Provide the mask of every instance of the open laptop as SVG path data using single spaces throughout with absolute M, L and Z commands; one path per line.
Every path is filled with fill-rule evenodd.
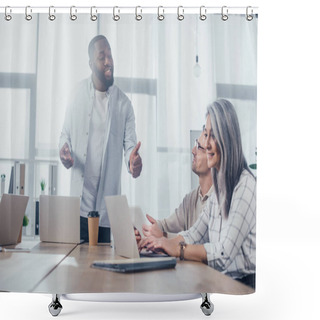
M 109 196 L 104 197 L 114 241 L 116 255 L 124 257 L 129 259 L 122 260 L 100 261 L 95 261 L 92 266 L 120 272 L 131 272 L 151 270 L 157 269 L 174 268 L 176 264 L 176 258 L 170 257 L 166 255 L 153 254 L 148 257 L 142 256 L 140 255 L 136 241 L 132 219 L 126 196 Z
M 39 204 L 39 219 L 40 237 L 40 241 L 58 243 L 80 243 L 80 197 L 56 196 L 40 195 Z
M 17 244 L 18 237 L 23 223 L 23 220 L 28 202 L 29 197 L 23 195 L 3 194 L 0 205 L 0 245 L 12 245 Z

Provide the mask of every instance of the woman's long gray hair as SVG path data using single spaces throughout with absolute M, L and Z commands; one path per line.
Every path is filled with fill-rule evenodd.
M 243 154 L 239 124 L 236 112 L 233 105 L 228 100 L 220 99 L 208 106 L 206 116 L 210 116 L 213 137 L 220 151 L 220 163 L 219 170 L 212 168 L 213 183 L 218 202 L 223 216 L 227 218 L 228 216 L 231 203 L 233 191 L 240 178 L 242 172 L 245 168 L 250 172 L 245 158 Z

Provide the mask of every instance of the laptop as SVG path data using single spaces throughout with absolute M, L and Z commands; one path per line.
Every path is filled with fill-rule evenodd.
M 147 257 L 144 255 L 140 255 L 136 241 L 132 219 L 126 196 L 109 196 L 104 197 L 114 241 L 116 255 L 128 258 L 123 260 L 95 261 L 92 266 L 97 268 L 101 268 L 113 271 L 124 272 L 132 272 L 152 270 L 159 269 L 174 268 L 176 264 L 176 258 L 170 257 L 164 254 L 157 254 L 151 253 L 151 255 Z
M 58 196 L 40 195 L 39 202 L 39 219 L 40 241 L 44 242 L 63 243 L 73 243 L 77 244 L 80 243 L 80 197 Z
M 23 222 L 23 220 L 28 202 L 29 197 L 23 195 L 3 194 L 1 199 L 0 206 L 0 245 L 13 245 L 17 244 L 18 239 L 19 235 Z

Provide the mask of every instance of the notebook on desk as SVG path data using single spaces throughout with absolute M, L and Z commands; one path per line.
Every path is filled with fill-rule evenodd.
M 12 245 L 17 244 L 18 239 L 19 235 L 23 222 L 23 220 L 28 202 L 29 197 L 28 196 L 8 194 L 3 194 L 0 204 L 0 245 Z
M 40 237 L 40 241 L 58 243 L 80 243 L 80 197 L 56 196 L 40 195 L 39 202 L 39 219 Z
M 176 258 L 170 257 L 163 258 L 148 258 L 128 259 L 120 260 L 98 261 L 94 261 L 91 267 L 104 269 L 106 270 L 124 273 L 140 272 L 145 271 L 164 269 L 174 268 L 176 265 Z
M 176 264 L 176 258 L 169 257 L 165 254 L 150 253 L 150 256 L 140 255 L 136 241 L 132 219 L 126 196 L 109 196 L 104 198 L 105 200 L 107 210 L 110 223 L 111 231 L 113 235 L 115 249 L 115 253 L 119 256 L 127 258 L 122 260 L 99 261 L 95 261 L 92 266 L 120 272 L 133 272 L 169 268 L 174 268 Z

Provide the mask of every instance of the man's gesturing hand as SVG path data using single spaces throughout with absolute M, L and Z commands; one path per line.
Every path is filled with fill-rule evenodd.
M 143 225 L 143 232 L 146 237 L 153 236 L 157 238 L 163 237 L 163 233 L 158 226 L 157 222 L 154 218 L 147 214 L 146 216 L 149 221 L 152 224 L 150 225 Z
M 68 169 L 73 166 L 74 161 L 71 155 L 69 147 L 67 143 L 65 143 L 61 149 L 60 152 L 60 158 L 63 165 Z
M 141 145 L 141 142 L 138 142 L 138 143 L 132 151 L 130 157 L 129 161 L 130 163 L 130 171 L 133 177 L 133 178 L 137 178 L 140 174 L 142 169 L 142 160 L 138 152 Z

